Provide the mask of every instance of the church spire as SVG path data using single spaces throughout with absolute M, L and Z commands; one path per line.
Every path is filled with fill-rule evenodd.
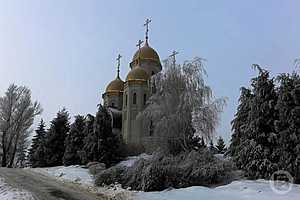
M 148 40 L 149 36 L 148 38 L 149 29 L 149 25 L 152 21 L 152 20 L 147 18 L 144 25 L 146 27 L 145 38 L 145 45 L 149 46 L 148 45 Z
M 122 57 L 119 53 L 117 59 L 116 57 L 117 63 L 117 78 L 120 79 L 120 75 L 119 77 L 120 71 L 120 61 Z

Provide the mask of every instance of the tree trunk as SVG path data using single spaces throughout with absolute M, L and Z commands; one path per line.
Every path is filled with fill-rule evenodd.
M 17 147 L 19 140 L 19 134 L 17 134 L 16 140 L 14 145 L 12 155 L 10 156 L 10 160 L 8 166 L 8 168 L 12 168 L 14 163 L 15 155 L 16 155 Z
M 2 162 L 1 166 L 4 167 L 6 167 L 7 158 L 6 160 L 7 157 L 5 141 L 5 134 L 3 131 L 2 138 L 2 152 L 3 150 L 2 154 L 3 152 L 2 158 Z
M 6 159 L 6 155 L 7 157 L 5 149 L 3 148 L 2 162 L 1 166 L 4 167 L 6 167 L 6 161 L 7 163 Z

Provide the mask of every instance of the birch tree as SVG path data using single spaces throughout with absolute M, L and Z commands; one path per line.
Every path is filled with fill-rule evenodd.
M 33 102 L 31 96 L 31 90 L 24 86 L 18 86 L 12 83 L 9 87 L 4 96 L 0 98 L 0 128 L 1 136 L 2 158 L 2 167 L 13 167 L 20 139 L 26 134 L 32 125 L 34 120 L 35 116 L 41 114 L 42 110 L 41 106 L 37 101 Z
M 149 99 L 146 107 L 143 113 L 138 116 L 152 121 L 154 125 L 154 137 L 155 143 L 160 147 L 171 153 L 174 149 L 188 151 L 193 147 L 195 137 L 203 137 L 207 140 L 211 139 L 213 135 L 219 119 L 219 114 L 225 104 L 225 98 L 214 98 L 211 88 L 204 82 L 204 76 L 206 76 L 206 72 L 203 64 L 204 60 L 197 57 L 189 61 L 186 61 L 181 65 L 176 64 L 171 58 L 164 61 L 164 70 L 153 77 L 156 87 L 156 92 Z

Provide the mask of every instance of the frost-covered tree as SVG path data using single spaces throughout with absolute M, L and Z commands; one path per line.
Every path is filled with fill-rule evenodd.
M 32 144 L 30 149 L 29 150 L 28 156 L 28 160 L 31 166 L 34 167 L 39 163 L 42 158 L 43 160 L 43 154 L 41 158 L 40 156 L 42 155 L 36 153 L 39 146 L 40 145 L 43 143 L 44 144 L 45 137 L 46 135 L 45 124 L 43 120 L 41 120 L 39 124 L 37 130 L 36 128 L 35 133 L 36 133 L 32 140 Z
M 194 58 L 193 60 L 184 62 L 182 65 L 175 64 L 169 59 L 164 62 L 164 70 L 153 77 L 153 80 L 156 84 L 156 91 L 149 99 L 146 107 L 143 113 L 138 116 L 152 121 L 154 125 L 153 144 L 169 153 L 181 151 L 188 151 L 192 149 L 195 139 L 200 140 L 201 136 L 210 139 L 214 132 L 219 119 L 219 115 L 225 102 L 225 99 L 215 99 L 212 94 L 210 87 L 205 84 L 204 77 L 206 73 L 203 66 L 203 59 L 199 58 Z M 199 138 L 194 138 L 198 136 Z
M 48 130 L 45 142 L 45 153 L 44 151 L 47 166 L 58 166 L 63 164 L 62 162 L 65 150 L 65 143 L 64 143 L 67 136 L 67 134 L 70 128 L 69 121 L 69 115 L 65 108 L 63 109 L 57 113 L 57 115 L 51 122 L 49 130 Z
M 85 120 L 84 116 L 78 115 L 77 115 L 74 122 L 71 126 L 69 133 L 66 138 L 65 143 L 65 150 L 63 160 L 63 164 L 67 166 L 71 165 L 82 164 L 80 157 L 80 150 L 81 152 L 84 144 L 83 139 L 84 141 L 84 132 Z
M 218 153 L 225 153 L 226 149 L 226 146 L 224 141 L 222 137 L 220 136 L 217 141 L 216 147 L 218 151 Z
M 0 125 L 1 139 L 0 141 L 2 149 L 2 167 L 11 167 L 15 164 L 18 147 L 22 138 L 26 141 L 25 137 L 33 123 L 35 116 L 41 114 L 42 110 L 40 104 L 37 102 L 33 102 L 31 96 L 31 90 L 24 86 L 18 86 L 13 84 L 9 86 L 9 87 L 4 96 L 0 97 Z
M 279 145 L 278 148 L 280 155 L 279 165 L 280 169 L 288 171 L 294 177 L 296 182 L 300 183 L 300 78 L 298 74 L 294 73 L 292 75 L 288 74 L 281 74 L 277 79 L 279 82 L 278 95 L 278 99 L 276 107 L 278 110 L 279 118 L 275 124 L 275 128 L 279 135 L 278 140 Z

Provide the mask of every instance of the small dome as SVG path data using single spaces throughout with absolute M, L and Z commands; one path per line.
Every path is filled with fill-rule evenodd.
M 106 92 L 120 92 L 124 90 L 124 83 L 118 76 L 117 78 L 109 83 L 106 89 Z
M 148 45 L 148 42 L 146 42 L 144 46 L 138 50 L 136 52 L 134 55 L 132 60 L 134 61 L 138 60 L 138 56 L 140 56 L 140 59 L 146 59 L 153 60 L 159 63 L 160 63 L 160 59 L 158 53 L 152 48 Z
M 150 79 L 149 75 L 148 74 L 144 69 L 139 66 L 137 66 L 131 70 L 128 74 L 126 78 L 126 81 L 135 80 L 144 80 L 146 81 Z

